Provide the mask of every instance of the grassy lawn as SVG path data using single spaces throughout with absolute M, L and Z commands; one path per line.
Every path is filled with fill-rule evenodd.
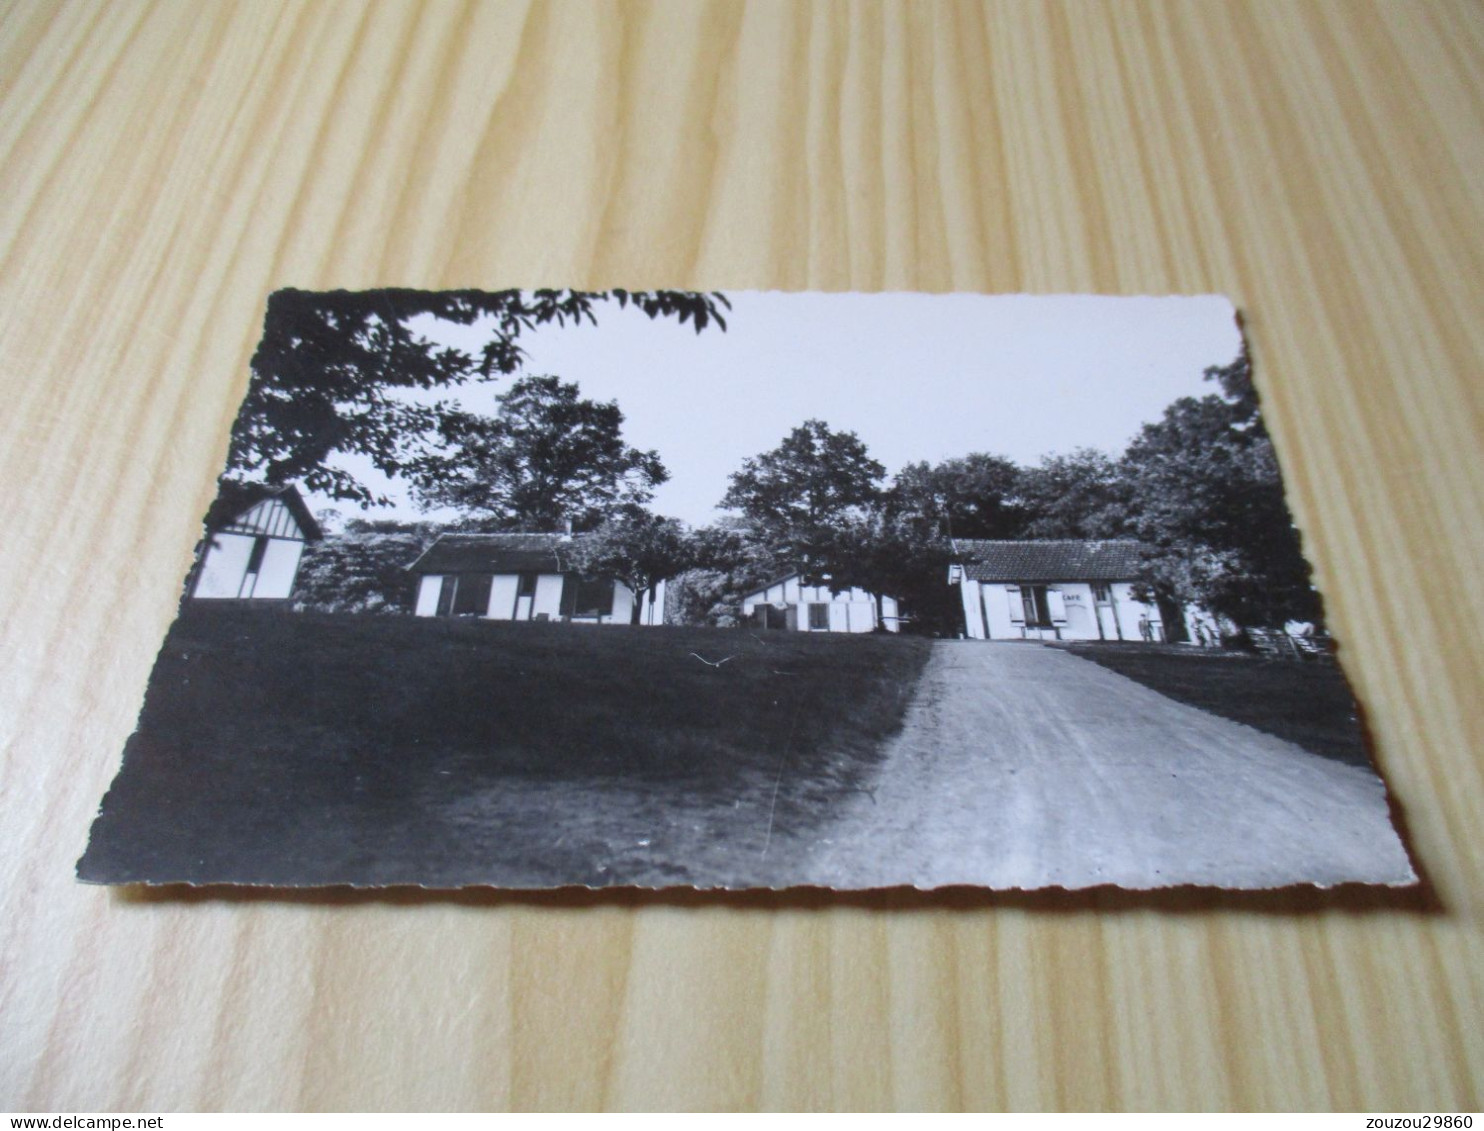
M 1241 654 L 1139 644 L 1094 643 L 1066 646 L 1074 655 L 1094 661 L 1171 698 L 1284 739 L 1318 755 L 1373 769 L 1365 743 L 1354 698 L 1342 672 L 1336 665 L 1270 660 Z
M 448 886 L 482 882 L 518 886 L 765 882 L 838 802 L 864 783 L 899 723 L 929 653 L 928 641 L 907 638 L 672 628 L 654 629 L 261 612 L 194 607 L 177 619 L 156 662 L 140 721 L 81 868 L 85 878 L 276 884 L 401 883 Z

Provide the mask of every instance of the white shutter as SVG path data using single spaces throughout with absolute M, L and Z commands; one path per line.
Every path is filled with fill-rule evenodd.
M 1007 586 L 1005 590 L 1008 601 L 1010 619 L 1013 623 L 1023 625 L 1025 620 L 1024 611 L 1020 590 L 1018 586 Z
M 1048 589 L 1047 594 L 1048 606 L 1053 624 L 1065 624 L 1067 620 L 1066 606 L 1063 594 L 1057 589 Z

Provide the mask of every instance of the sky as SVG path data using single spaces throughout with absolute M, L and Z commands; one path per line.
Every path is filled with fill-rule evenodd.
M 585 398 L 619 402 L 627 442 L 659 453 L 672 479 L 657 490 L 651 509 L 698 526 L 720 517 L 715 507 L 744 458 L 775 448 L 791 429 L 812 417 L 857 434 L 891 475 L 905 464 L 987 452 L 1032 465 L 1044 456 L 1088 446 L 1118 456 L 1144 423 L 1157 420 L 1173 399 L 1216 391 L 1202 371 L 1232 361 L 1241 346 L 1234 310 L 1223 297 L 1023 296 L 729 292 L 728 330 L 708 329 L 699 334 L 671 319 L 650 320 L 632 309 L 598 308 L 599 326 L 540 327 L 519 339 L 528 356 L 524 375 L 553 374 L 580 385 Z M 366 512 L 366 517 L 418 517 L 406 493 L 356 460 L 337 461 L 399 500 L 396 507 Z M 493 413 L 514 377 L 458 388 L 455 398 L 470 410 Z M 419 324 L 428 335 L 476 355 L 484 339 L 479 328 L 426 321 Z M 335 507 L 347 518 L 359 515 L 356 506 L 311 495 L 312 508 Z

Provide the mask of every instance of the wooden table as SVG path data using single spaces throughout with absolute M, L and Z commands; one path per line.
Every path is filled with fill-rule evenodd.
M 0 1109 L 652 1107 L 1478 1108 L 1484 1055 L 1484 475 L 1484 10 L 1466 2 L 992 4 L 578 3 L 12 3 L 0 10 L 0 477 L 5 499 L 0 555 L 0 738 Z M 813 896 L 134 894 L 76 885 L 71 870 L 130 728 L 218 470 L 269 290 L 387 285 L 1225 292 L 1242 306 L 1293 501 L 1410 840 L 1429 882 L 1421 894 Z

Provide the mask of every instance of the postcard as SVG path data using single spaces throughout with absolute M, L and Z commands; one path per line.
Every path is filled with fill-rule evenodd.
M 1413 884 L 1416 876 L 1393 825 L 1285 495 L 1235 309 L 1224 298 L 533 290 L 431 292 L 386 290 L 273 293 L 214 503 L 118 775 L 102 803 L 78 876 L 93 883 L 555 888 L 1042 888 Z

